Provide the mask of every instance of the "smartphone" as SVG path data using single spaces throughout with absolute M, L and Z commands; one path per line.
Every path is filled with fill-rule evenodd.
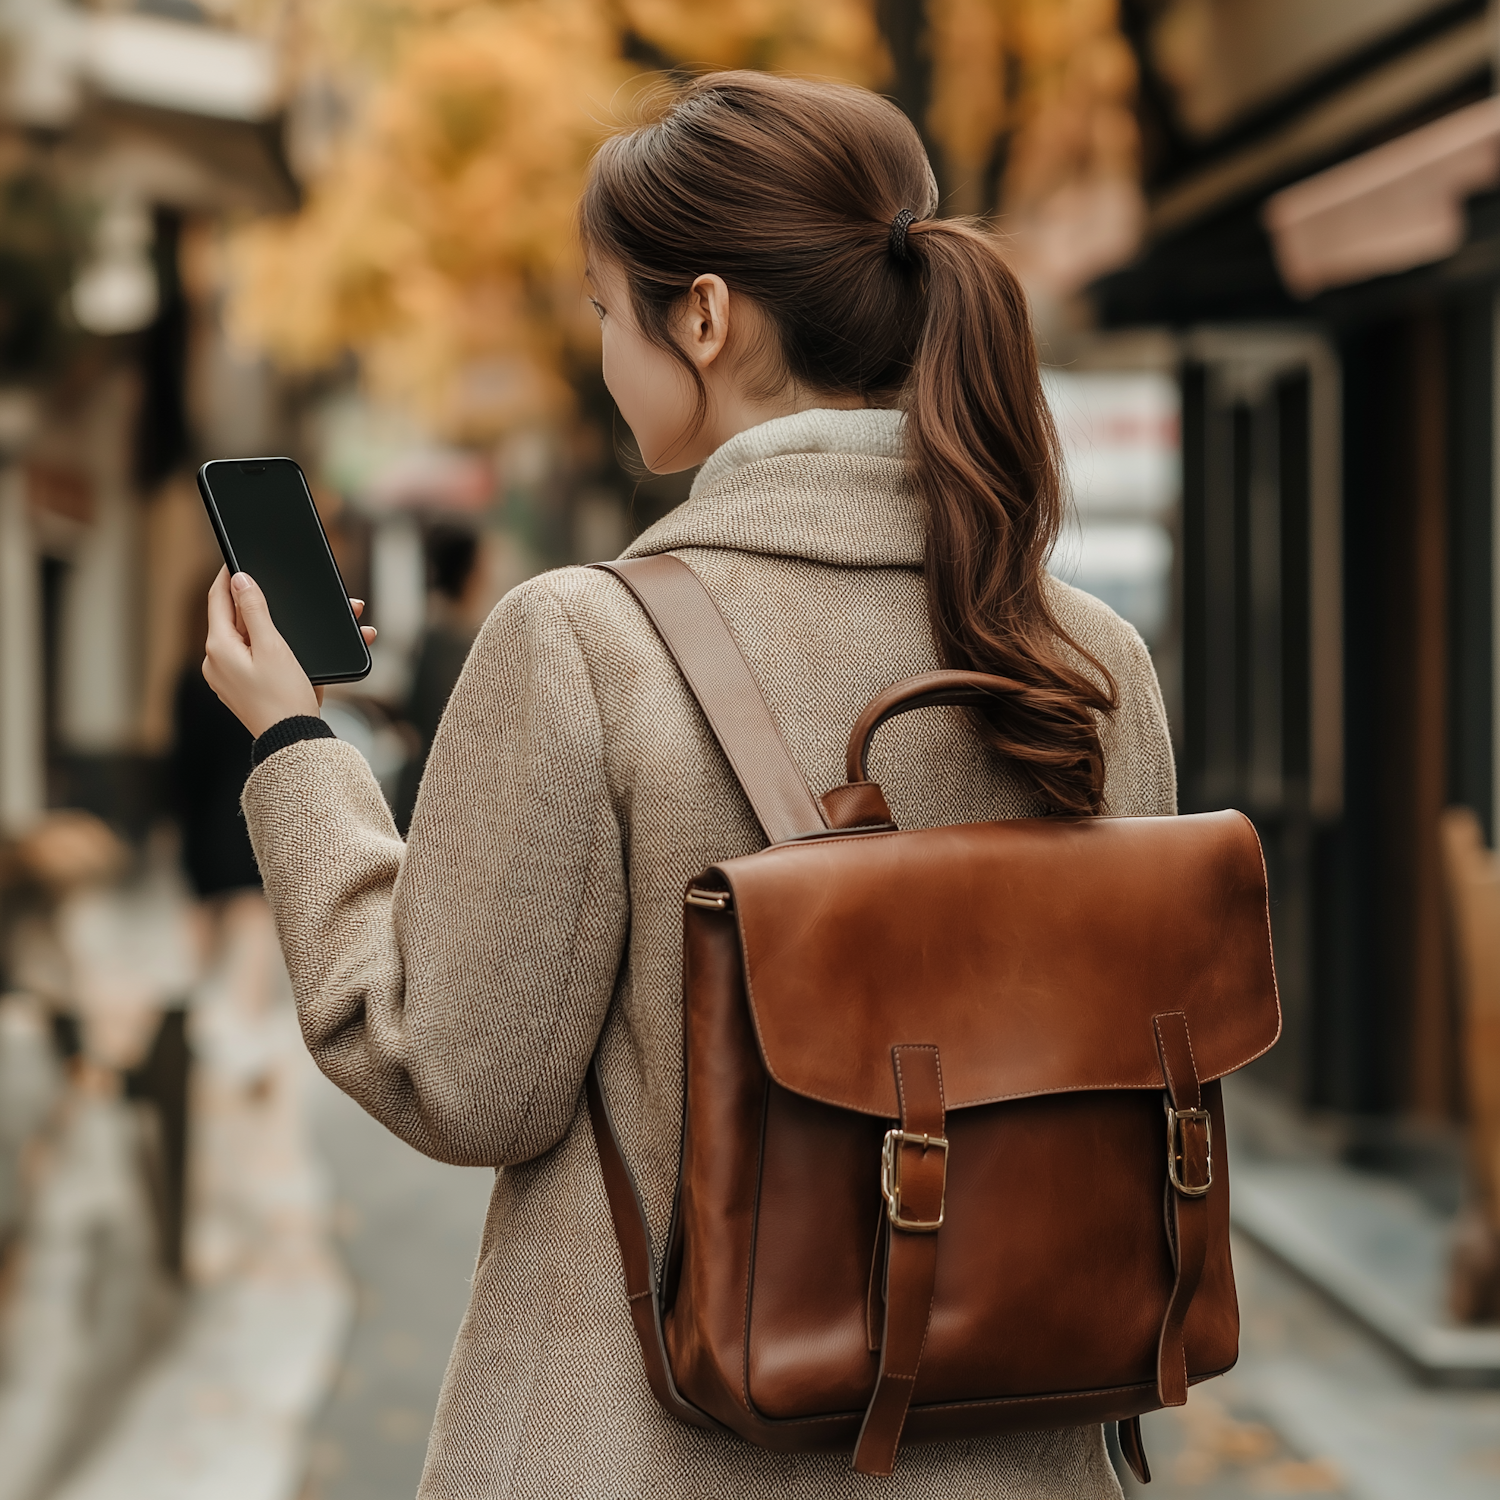
M 246 571 L 264 591 L 273 621 L 314 684 L 363 679 L 371 670 L 371 659 L 302 470 L 292 458 L 272 457 L 241 460 L 211 460 L 198 470 L 198 486 L 230 573 Z

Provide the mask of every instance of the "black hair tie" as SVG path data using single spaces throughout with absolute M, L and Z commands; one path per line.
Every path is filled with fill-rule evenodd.
M 911 258 L 907 240 L 908 227 L 917 220 L 918 214 L 911 209 L 903 208 L 895 216 L 890 225 L 889 252 L 893 259 L 903 264 L 909 263 Z

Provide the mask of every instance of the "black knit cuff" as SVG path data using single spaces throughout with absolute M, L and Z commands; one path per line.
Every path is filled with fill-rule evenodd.
M 293 744 L 306 740 L 336 737 L 331 727 L 322 718 L 306 715 L 294 715 L 277 722 L 255 739 L 251 753 L 251 768 L 257 767 L 271 755 Z

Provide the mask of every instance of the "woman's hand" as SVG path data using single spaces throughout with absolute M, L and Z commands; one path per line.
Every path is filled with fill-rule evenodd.
M 301 715 L 318 716 L 324 689 L 314 686 L 273 623 L 264 594 L 249 575 L 242 572 L 231 578 L 226 567 L 221 569 L 210 590 L 208 601 L 208 629 L 203 675 L 210 686 L 255 738 L 285 718 Z M 365 642 L 373 642 L 377 632 L 374 627 L 362 626 Z M 350 599 L 355 618 L 362 616 L 364 602 Z

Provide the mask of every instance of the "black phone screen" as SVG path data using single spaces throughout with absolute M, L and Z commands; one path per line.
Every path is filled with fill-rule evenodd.
M 367 675 L 372 661 L 348 602 L 347 594 L 300 467 L 290 458 L 206 462 L 198 473 L 199 486 L 230 570 L 246 572 L 259 584 L 267 599 L 272 619 L 313 682 L 351 680 Z

